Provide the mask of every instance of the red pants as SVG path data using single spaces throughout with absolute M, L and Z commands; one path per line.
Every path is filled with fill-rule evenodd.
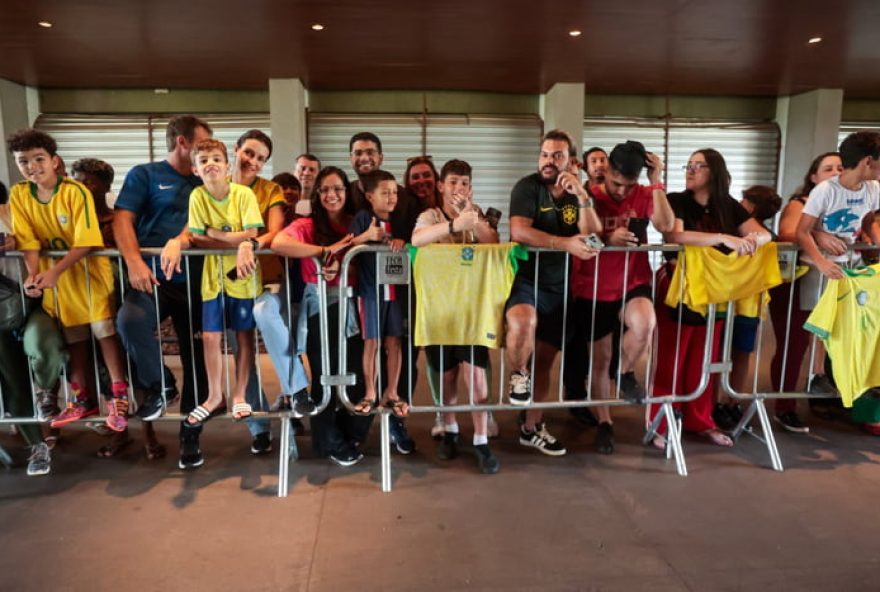
M 771 362 L 770 372 L 773 391 L 794 392 L 798 390 L 797 383 L 802 362 L 810 345 L 811 336 L 803 327 L 811 311 L 804 311 L 799 308 L 798 296 L 800 287 L 795 281 L 794 292 L 794 300 L 792 304 L 790 332 L 787 347 L 784 341 L 786 337 L 786 325 L 789 303 L 792 299 L 791 294 L 791 284 L 783 284 L 770 290 L 771 299 L 769 305 L 771 319 L 777 343 L 776 351 Z M 778 399 L 775 403 L 775 412 L 778 416 L 790 411 L 795 411 L 796 399 Z M 782 360 L 787 348 L 787 354 L 784 381 L 782 379 Z
M 657 361 L 653 390 L 653 396 L 664 396 L 672 394 L 682 395 L 692 393 L 699 384 L 703 372 L 702 358 L 706 335 L 706 325 L 693 325 L 679 324 L 670 314 L 672 309 L 661 303 L 656 310 L 658 336 Z M 674 404 L 675 408 L 683 412 L 683 427 L 684 431 L 701 432 L 716 427 L 712 415 L 716 376 L 712 374 L 707 386 L 696 400 L 686 403 Z M 723 321 L 715 321 L 710 359 L 716 362 L 719 358 L 720 344 L 723 328 Z M 676 363 L 676 343 L 679 326 L 681 331 L 677 366 Z M 656 416 L 659 406 L 652 405 L 650 411 L 651 420 Z M 661 423 L 658 432 L 665 433 L 665 423 Z

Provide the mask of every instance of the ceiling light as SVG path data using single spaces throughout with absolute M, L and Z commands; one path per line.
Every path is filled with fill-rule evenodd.
M 48 21 L 40 21 L 37 23 L 40 27 L 47 28 L 51 28 L 54 24 Z
M 814 44 L 818 43 L 822 41 L 822 37 L 813 37 L 808 40 L 809 45 L 810 44 Z
M 583 33 L 579 30 L 571 30 L 570 32 L 569 30 L 569 35 L 572 37 L 578 37 Z
M 154 94 L 159 95 L 165 95 L 169 94 L 169 89 L 167 88 L 155 88 L 154 90 Z
M 311 25 L 312 30 L 319 31 L 320 31 L 324 30 L 324 26 L 321 24 L 316 24 L 318 23 Z

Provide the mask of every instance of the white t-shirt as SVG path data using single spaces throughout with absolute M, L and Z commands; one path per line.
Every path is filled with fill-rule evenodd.
M 880 209 L 880 183 L 876 181 L 865 181 L 857 192 L 847 189 L 840 184 L 838 176 L 819 183 L 811 192 L 802 212 L 819 219 L 821 229 L 835 235 L 848 244 L 854 243 L 862 227 L 862 221 L 866 215 Z M 849 261 L 849 253 L 838 257 L 827 256 L 834 261 Z

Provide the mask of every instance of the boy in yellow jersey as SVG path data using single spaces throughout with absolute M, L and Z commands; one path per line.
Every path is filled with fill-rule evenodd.
M 259 267 L 254 255 L 258 230 L 263 224 L 255 194 L 250 188 L 226 180 L 229 168 L 226 146 L 216 139 L 205 139 L 196 143 L 192 152 L 192 163 L 205 184 L 193 190 L 190 198 L 188 228 L 179 237 L 169 240 L 160 257 L 163 274 L 170 278 L 175 271 L 180 271 L 180 250 L 191 245 L 200 248 L 229 249 L 237 246 L 237 255 L 212 255 L 205 258 L 201 287 L 203 303 L 202 334 L 209 393 L 206 401 L 191 411 L 185 420 L 191 427 L 201 424 L 223 407 L 221 337 L 225 328 L 235 331 L 238 348 L 236 356 L 236 382 L 233 394 L 233 419 L 244 419 L 252 414 L 252 407 L 245 402 L 245 391 L 254 356 L 254 330 L 253 303 L 262 290 Z
M 107 426 L 118 433 L 127 429 L 128 392 L 123 359 L 113 320 L 113 279 L 109 262 L 105 257 L 84 259 L 90 251 L 104 246 L 92 197 L 87 188 L 80 183 L 55 174 L 54 169 L 58 161 L 57 146 L 52 136 L 33 129 L 25 129 L 12 134 L 6 142 L 25 181 L 14 185 L 10 198 L 13 230 L 25 260 L 28 276 L 25 280 L 25 289 L 29 296 L 36 297 L 42 293 L 44 310 L 59 321 L 69 348 L 70 362 L 69 374 L 73 399 L 65 410 L 52 421 L 51 426 L 57 427 L 97 413 L 99 409 L 84 390 L 88 361 L 88 342 L 90 329 L 98 341 L 112 382 Z M 68 253 L 57 261 L 39 255 L 41 249 L 64 250 Z

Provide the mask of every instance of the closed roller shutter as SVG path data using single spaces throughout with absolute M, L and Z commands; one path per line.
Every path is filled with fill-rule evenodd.
M 439 172 L 445 162 L 453 158 L 467 161 L 473 170 L 474 201 L 484 209 L 493 207 L 503 212 L 499 233 L 501 241 L 509 240 L 509 205 L 511 189 L 519 179 L 537 170 L 537 157 L 540 145 L 541 123 L 536 117 L 499 117 L 429 116 L 427 127 L 427 152 L 432 158 Z
M 880 132 L 880 122 L 842 122 L 839 129 L 837 145 L 838 149 L 841 142 L 850 134 L 857 131 L 868 130 L 878 132 Z
M 602 148 L 609 153 L 615 145 L 631 140 L 640 142 L 645 145 L 646 150 L 659 154 L 665 163 L 664 136 L 664 124 L 655 120 L 587 118 L 584 122 L 582 144 L 579 148 L 582 155 L 585 150 L 594 147 Z M 643 172 L 639 182 L 647 184 L 647 175 Z
M 69 174 L 73 162 L 81 158 L 95 158 L 107 161 L 114 169 L 114 181 L 111 189 L 117 194 L 127 173 L 135 165 L 149 161 L 150 157 L 148 122 L 146 116 L 107 116 L 41 115 L 35 123 L 35 127 L 52 135 L 57 142 L 59 154 L 64 160 Z

